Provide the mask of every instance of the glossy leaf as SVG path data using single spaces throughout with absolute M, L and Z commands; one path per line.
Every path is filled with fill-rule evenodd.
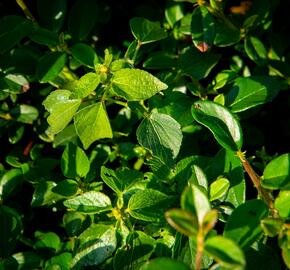
M 202 43 L 206 43 L 208 45 L 206 46 L 211 46 L 214 40 L 215 36 L 215 23 L 213 15 L 211 14 L 205 6 L 201 6 L 193 10 L 191 24 L 191 30 L 192 38 L 194 45 L 198 48 Z
M 226 224 L 224 231 L 224 236 L 231 239 L 237 243 L 241 248 L 246 249 L 252 245 L 260 236 L 262 232 L 262 229 L 260 225 L 260 221 L 267 216 L 268 212 L 268 208 L 264 202 L 260 200 L 248 200 L 235 209 L 229 218 Z
M 71 265 L 72 261 L 73 258 L 71 253 L 69 252 L 65 252 L 60 254 L 50 258 L 50 259 L 46 261 L 45 266 L 46 269 L 50 269 L 59 268 L 59 267 L 63 270 L 67 270 L 71 269 Z
M 221 199 L 225 196 L 230 186 L 230 183 L 228 179 L 224 178 L 220 178 L 215 181 L 211 183 L 210 188 L 210 200 L 212 201 L 216 200 Z
M 84 65 L 89 66 L 87 67 L 93 68 L 97 60 L 98 62 L 98 57 L 96 53 L 92 47 L 84 43 L 76 43 L 78 44 L 74 44 L 70 49 L 72 54 L 75 59 Z
M 133 34 L 136 39 L 142 44 L 144 44 L 153 42 L 166 38 L 167 36 L 166 32 L 162 29 L 159 22 L 153 22 L 141 17 L 137 17 L 130 20 L 130 27 Z
M 169 162 L 177 156 L 181 145 L 182 139 L 182 135 L 181 131 L 180 126 L 173 118 L 167 115 L 153 112 L 150 116 L 144 119 L 139 126 L 137 130 L 137 138 L 139 143 L 144 147 L 151 150 L 153 154 L 160 158 L 163 162 Z
M 20 186 L 23 182 L 23 175 L 21 170 L 14 168 L 16 169 L 12 169 L 6 172 L 1 175 L 0 180 L 0 201 L 2 200 L 6 200 L 6 198 L 11 197 L 9 196 L 15 195 L 16 191 L 18 190 Z
M 109 210 L 112 208 L 110 198 L 104 194 L 100 192 L 94 191 L 89 191 L 65 201 L 64 200 L 64 205 L 69 208 L 73 209 L 80 212 L 87 213 L 97 213 Z
M 231 114 L 231 112 L 224 107 L 220 105 L 210 101 L 196 101 L 192 107 L 192 113 L 195 120 L 201 124 L 207 127 L 213 134 L 218 143 L 226 149 L 234 151 L 241 150 L 242 144 L 243 142 L 242 137 L 242 133 L 240 125 L 235 116 Z
M 69 197 L 75 195 L 78 190 L 78 183 L 74 180 L 67 179 L 62 181 L 61 181 L 51 190 L 54 192 L 62 196 Z
M 112 255 L 115 250 L 117 245 L 117 241 L 115 233 L 115 229 L 109 225 L 97 224 L 93 224 L 78 237 L 80 243 L 78 247 L 75 255 L 72 262 L 72 268 L 82 268 L 86 266 L 95 266 L 100 264 Z
M 181 233 L 186 235 L 190 237 L 195 237 L 197 236 L 198 228 L 199 227 L 197 218 L 193 214 L 188 211 L 180 209 L 169 209 L 165 214 L 166 219 L 169 224 L 174 228 Z
M 33 41 L 41 45 L 50 46 L 56 46 L 59 44 L 59 40 L 57 35 L 58 34 L 54 32 L 46 29 L 44 28 L 39 27 L 29 35 L 29 38 Z
M 232 112 L 241 112 L 254 107 L 268 102 L 275 98 L 279 92 L 281 88 L 281 82 L 277 78 L 268 76 L 251 76 L 249 77 L 241 77 L 236 79 L 234 85 L 226 96 L 226 104 L 230 107 Z
M 210 254 L 214 259 L 222 265 L 227 268 L 234 269 L 244 269 L 246 263 L 245 258 L 243 252 L 240 248 L 235 242 L 228 238 L 221 236 L 216 236 L 208 238 L 205 242 L 205 246 L 204 247 L 206 252 Z
M 77 133 L 81 140 L 85 149 L 86 149 L 94 142 L 99 139 L 104 138 L 112 138 L 113 136 L 111 126 L 107 114 L 104 104 L 100 102 L 93 104 L 88 106 L 82 109 L 76 114 L 74 118 L 74 122 Z
M 112 88 L 115 93 L 119 96 L 124 98 L 129 101 L 138 100 L 142 100 L 147 99 L 151 97 L 161 91 L 167 89 L 167 85 L 162 82 L 157 78 L 145 71 L 138 69 L 133 69 L 125 68 L 115 72 L 112 78 Z
M 164 210 L 167 209 L 172 201 L 172 197 L 165 194 L 159 191 L 147 188 L 148 189 L 138 191 L 132 195 L 128 203 L 128 208 L 126 211 L 133 217 L 141 220 L 155 222 L 161 222 L 164 218 Z
M 165 270 L 163 269 L 170 270 L 189 270 L 190 268 L 183 263 L 172 259 L 171 258 L 167 258 L 163 257 L 165 258 L 158 258 L 151 260 L 143 265 L 140 269 L 141 270 Z
M 290 215 L 290 191 L 286 190 L 288 191 L 284 190 L 286 191 L 280 191 L 279 195 L 278 196 L 275 200 L 275 208 L 278 210 L 280 217 L 288 219 Z
M 170 25 L 173 29 L 174 24 L 183 18 L 184 14 L 183 9 L 183 5 L 179 3 L 172 2 L 168 2 L 168 3 L 165 10 L 165 17 L 167 21 Z
M 290 189 L 290 154 L 284 154 L 278 157 L 277 157 L 267 164 L 266 168 L 265 166 L 263 177 L 261 183 L 262 186 L 268 189 Z
M 34 245 L 33 246 L 34 249 L 39 250 L 44 250 L 48 252 L 53 251 L 53 252 L 57 251 L 60 247 L 61 243 L 59 236 L 56 233 L 52 232 L 45 233 L 40 231 L 36 231 L 35 234 L 36 241 Z
M 16 121 L 28 124 L 30 124 L 38 118 L 39 114 L 38 110 L 34 107 L 30 105 L 24 104 L 20 104 L 20 105 L 12 109 L 10 112 L 11 115 Z
M 42 56 L 39 60 L 36 73 L 38 80 L 43 83 L 51 81 L 55 79 L 61 71 L 65 65 L 66 63 L 67 58 L 65 53 L 59 52 L 53 52 L 45 54 L 43 57 Z
M 9 257 L 2 260 L 3 270 L 9 269 L 14 269 L 18 270 L 25 269 L 35 269 L 41 267 L 41 257 L 36 253 L 28 251 L 23 251 L 25 252 L 19 252 L 14 254 Z M 0 264 L 0 268 L 1 270 L 1 266 Z
M 245 45 L 245 50 L 250 59 L 257 63 L 259 65 L 265 65 L 267 61 L 267 51 L 264 45 L 258 38 L 253 36 L 250 36 L 245 39 L 244 47 Z
M 71 98 L 84 98 L 88 96 L 90 94 L 96 89 L 100 82 L 100 76 L 95 73 L 90 72 L 81 77 L 79 80 L 72 81 L 68 83 L 64 86 L 64 88 L 71 91 L 72 93 Z

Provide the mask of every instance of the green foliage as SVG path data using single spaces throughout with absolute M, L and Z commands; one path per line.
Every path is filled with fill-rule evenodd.
M 289 23 L 282 15 L 288 8 L 283 1 L 240 1 L 198 0 L 137 1 L 73 0 L 46 0 L 28 1 L 1 1 L 0 40 L 0 270 L 29 269 L 46 269 L 159 270 L 220 269 L 233 270 L 290 269 L 290 207 L 289 107 L 290 58 Z

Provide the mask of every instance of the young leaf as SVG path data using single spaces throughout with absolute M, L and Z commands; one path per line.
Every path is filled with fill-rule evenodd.
M 283 218 L 288 219 L 290 216 L 290 191 L 288 190 L 282 191 L 281 190 L 278 196 L 275 200 L 275 207 L 278 211 L 280 216 Z
M 224 107 L 211 101 L 196 101 L 192 107 L 192 112 L 193 116 L 196 121 L 210 129 L 218 143 L 225 148 L 229 150 L 236 151 L 241 150 L 243 141 L 242 140 L 242 133 L 240 125 L 236 118 L 231 114 L 231 112 Z
M 52 133 L 58 133 L 66 127 L 73 117 L 78 108 L 81 103 L 81 99 L 70 99 L 71 92 L 67 90 L 55 90 L 44 100 L 43 104 L 50 115 L 47 119 L 48 122 L 51 127 Z
M 73 209 L 79 212 L 88 213 L 98 213 L 109 210 L 112 208 L 111 201 L 109 197 L 104 194 L 100 192 L 94 191 L 91 191 L 87 192 L 72 198 L 65 201 L 64 200 L 64 205 L 69 208 Z
M 211 183 L 210 188 L 210 201 L 218 200 L 223 198 L 227 192 L 230 186 L 230 183 L 228 179 L 224 178 L 220 178 L 215 181 Z
M 262 186 L 268 189 L 290 189 L 290 154 L 288 153 L 280 156 L 274 159 L 269 162 L 265 168 L 263 176 L 261 183 Z
M 106 260 L 107 258 L 111 257 L 117 246 L 117 242 L 115 228 L 110 225 L 96 224 L 92 224 L 89 228 L 82 233 L 78 238 L 79 242 L 80 243 L 78 247 L 75 255 L 72 262 L 71 269 L 82 269 L 86 266 L 95 266 L 100 264 Z
M 205 242 L 205 246 L 204 247 L 206 252 L 210 254 L 213 258 L 223 266 L 234 270 L 240 270 L 244 269 L 246 263 L 245 258 L 243 252 L 237 244 L 233 241 L 232 240 L 222 236 L 216 236 L 208 238 Z
M 96 53 L 92 47 L 84 43 L 76 43 L 78 44 L 74 44 L 70 49 L 73 57 L 82 64 L 91 68 L 93 68 L 95 63 L 98 61 L 98 57 Z
M 67 58 L 65 53 L 59 52 L 52 52 L 46 54 L 42 57 L 40 59 L 38 63 L 37 68 L 36 74 L 39 81 L 43 83 L 51 81 L 56 78 L 65 65 L 66 63 Z
M 90 163 L 88 159 L 88 158 L 83 150 L 75 145 L 70 143 L 66 147 L 62 155 L 61 164 L 61 168 L 64 175 L 69 178 L 85 177 L 88 172 L 90 168 Z
M 224 231 L 224 236 L 231 239 L 237 243 L 241 248 L 246 249 L 252 245 L 258 238 L 261 235 L 262 231 L 260 224 L 261 219 L 267 216 L 268 212 L 267 205 L 263 201 L 259 200 L 249 200 L 244 203 L 235 209 L 229 218 L 226 224 Z
M 64 88 L 71 91 L 72 93 L 71 98 L 84 98 L 88 96 L 90 94 L 96 89 L 100 82 L 100 77 L 98 74 L 90 72 L 81 77 L 79 80 L 73 81 L 70 82 L 65 85 Z
M 148 99 L 157 93 L 163 90 L 167 89 L 167 85 L 162 82 L 157 78 L 145 71 L 138 69 L 123 68 L 119 70 L 114 73 L 111 80 L 112 84 L 112 89 L 117 95 L 122 97 L 129 101 L 140 100 Z
M 165 194 L 159 191 L 147 188 L 147 189 L 139 191 L 132 195 L 129 201 L 127 210 L 130 215 L 135 218 L 146 221 L 155 222 L 161 222 L 164 218 L 164 210 L 169 207 L 172 202 L 172 197 Z
M 137 137 L 138 141 L 142 146 L 151 150 L 153 154 L 160 158 L 163 162 L 169 162 L 176 157 L 179 151 L 181 145 L 182 139 L 182 134 L 179 123 L 171 117 L 167 115 L 153 112 L 150 116 L 144 119 L 139 126 L 137 130 Z
M 167 37 L 167 33 L 162 29 L 159 22 L 152 22 L 144 18 L 138 17 L 137 17 L 130 20 L 130 27 L 133 34 L 136 39 L 143 44 L 154 42 L 163 39 Z
M 179 261 L 171 259 L 172 258 L 163 257 L 165 258 L 156 258 L 145 263 L 140 269 L 141 270 L 165 270 L 163 269 L 170 270 L 189 270 L 190 268 L 185 264 Z
M 198 221 L 195 215 L 188 211 L 180 209 L 169 209 L 165 214 L 166 219 L 169 224 L 174 228 L 181 233 L 186 235 L 190 237 L 196 237 L 198 230 L 199 224 L 198 226 Z
M 225 95 L 226 100 L 226 104 L 230 107 L 232 112 L 241 112 L 259 105 L 264 104 L 274 99 L 279 92 L 282 87 L 280 82 L 277 78 L 268 76 L 251 76 L 249 77 L 241 77 L 236 79 L 234 84 L 230 91 Z
M 74 122 L 77 133 L 81 140 L 83 144 L 85 149 L 86 149 L 94 142 L 99 139 L 104 138 L 112 138 L 113 136 L 111 127 L 106 111 L 104 104 L 101 102 L 99 102 L 88 106 L 82 109 L 76 114 L 74 118 Z
M 202 51 L 200 52 L 205 52 L 209 46 L 211 46 L 214 40 L 215 36 L 215 23 L 213 15 L 211 14 L 205 6 L 201 6 L 193 10 L 192 14 L 191 27 L 191 32 L 194 45 L 198 48 L 200 48 L 201 44 L 205 43 L 207 45 L 206 50 L 198 49 Z

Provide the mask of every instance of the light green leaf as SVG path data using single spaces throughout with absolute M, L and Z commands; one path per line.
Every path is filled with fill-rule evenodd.
M 65 53 L 59 52 L 50 52 L 41 57 L 38 63 L 36 73 L 38 80 L 43 83 L 51 81 L 55 79 L 63 68 L 65 66 L 67 58 Z
M 70 99 L 71 92 L 67 90 L 61 90 L 59 89 L 54 91 L 44 100 L 43 104 L 50 115 L 47 119 L 53 133 L 57 133 L 64 129 L 72 119 L 74 115 L 81 103 L 81 99 Z
M 207 178 L 203 170 L 198 166 L 194 164 L 192 166 L 192 174 L 189 181 L 195 185 L 203 187 L 206 190 L 208 190 L 208 183 Z
M 245 258 L 243 252 L 237 244 L 233 241 L 232 240 L 222 236 L 215 236 L 210 238 L 205 241 L 205 245 L 204 247 L 206 252 L 210 255 L 218 262 L 223 266 L 234 270 L 240 270 L 244 269 L 246 263 Z
M 280 156 L 274 159 L 269 162 L 265 168 L 263 176 L 261 183 L 262 186 L 268 189 L 290 189 L 290 154 L 288 153 Z
M 198 222 L 197 217 L 190 212 L 185 210 L 179 209 L 169 209 L 165 214 L 166 219 L 169 224 L 174 228 L 181 233 L 186 235 L 190 237 L 196 237 L 197 235 L 199 225 Z
M 237 243 L 241 248 L 246 249 L 249 247 L 258 239 L 262 232 L 262 229 L 260 223 L 261 219 L 265 218 L 268 214 L 268 210 L 267 206 L 263 201 L 259 200 L 249 200 L 236 208 L 228 219 L 224 231 L 224 236 L 231 239 Z
M 210 201 L 218 200 L 219 199 L 223 199 L 225 196 L 230 186 L 230 183 L 228 179 L 224 178 L 220 178 L 211 183 L 210 188 Z
M 244 44 L 245 50 L 249 58 L 259 65 L 265 65 L 267 62 L 267 52 L 266 48 L 262 42 L 256 37 L 252 36 L 248 36 L 245 40 Z
M 71 91 L 72 93 L 71 98 L 84 98 L 88 96 L 90 94 L 96 89 L 100 82 L 100 77 L 98 74 L 90 72 L 81 77 L 79 80 L 73 81 L 70 82 L 65 85 L 64 88 Z
M 36 231 L 35 234 L 36 241 L 33 246 L 34 249 L 38 250 L 45 249 L 46 251 L 50 251 L 53 250 L 54 252 L 58 250 L 60 248 L 61 242 L 59 237 L 56 233 L 52 232 L 45 233 L 38 231 Z
M 92 47 L 84 43 L 76 43 L 78 44 L 74 44 L 70 49 L 73 57 L 82 64 L 91 68 L 93 68 L 95 63 L 99 62 L 98 61 L 98 57 L 96 53 Z
M 117 242 L 115 228 L 109 225 L 93 224 L 79 236 L 78 239 L 80 243 L 78 247 L 75 255 L 72 262 L 72 269 L 82 269 L 86 266 L 93 266 L 95 267 L 103 262 L 108 258 L 111 257 L 117 246 Z
M 280 191 L 280 192 L 278 196 L 275 200 L 275 207 L 278 211 L 280 216 L 287 219 L 290 217 L 290 191 L 288 190 L 284 190 L 286 191 Z
M 138 69 L 125 68 L 115 72 L 111 80 L 112 84 L 112 88 L 115 93 L 119 96 L 123 97 L 129 101 L 138 100 L 142 100 L 147 99 L 151 97 L 161 91 L 167 89 L 167 85 L 162 82 L 157 78 L 145 71 Z
M 213 16 L 208 10 L 205 6 L 201 6 L 193 10 L 191 24 L 191 30 L 192 38 L 194 45 L 198 48 L 200 44 L 205 43 L 209 46 L 211 46 L 214 40 L 215 36 L 215 21 Z
M 189 270 L 190 268 L 182 262 L 165 257 L 163 258 L 156 258 L 145 263 L 140 269 L 141 270 L 166 270 Z
M 84 108 L 77 113 L 74 118 L 74 122 L 77 133 L 81 140 L 83 144 L 85 149 L 86 149 L 94 142 L 99 139 L 104 138 L 112 138 L 113 136 L 111 127 L 104 104 L 100 102 L 93 104 Z
M 34 107 L 30 105 L 25 104 L 21 104 L 11 110 L 10 113 L 13 118 L 15 118 L 16 121 L 29 124 L 32 124 L 33 121 L 37 119 L 39 114 L 38 110 Z
M 154 222 L 161 222 L 164 218 L 164 210 L 169 207 L 172 202 L 172 197 L 165 194 L 159 191 L 151 189 L 144 189 L 146 190 L 141 190 L 132 195 L 129 201 L 127 210 L 129 214 L 133 217 L 137 219 Z
M 88 213 L 98 213 L 109 210 L 112 208 L 111 201 L 109 197 L 104 194 L 100 192 L 94 191 L 89 191 L 65 201 L 64 200 L 64 205 L 69 208 L 73 209 L 79 212 Z
M 183 6 L 182 4 L 174 2 L 168 2 L 165 11 L 165 17 L 168 23 L 170 24 L 171 28 L 173 28 L 174 24 L 178 21 L 182 19 L 184 17 Z
M 153 112 L 150 116 L 144 119 L 139 126 L 137 130 L 137 137 L 138 141 L 142 146 L 151 150 L 153 154 L 160 158 L 163 162 L 169 162 L 177 156 L 181 145 L 182 139 L 182 134 L 179 123 L 171 117 L 167 115 Z
M 137 17 L 130 20 L 130 27 L 133 34 L 136 39 L 143 44 L 149 43 L 163 39 L 167 37 L 167 33 L 162 29 L 159 22 L 153 22 L 141 17 Z
M 230 91 L 225 95 L 226 101 L 226 105 L 230 107 L 232 112 L 240 112 L 254 107 L 258 105 L 264 104 L 274 99 L 281 89 L 282 87 L 281 83 L 276 77 L 264 76 L 252 76 L 248 77 L 240 77 L 236 79 L 234 84 Z
M 202 101 L 202 100 L 194 103 L 192 107 L 192 113 L 195 120 L 201 124 L 207 127 L 213 134 L 218 143 L 225 148 L 229 150 L 236 151 L 241 150 L 242 144 L 243 143 L 242 136 L 242 131 L 239 123 L 235 117 L 229 110 L 222 106 L 218 104 L 211 101 Z
M 61 168 L 64 175 L 69 178 L 85 177 L 88 172 L 90 168 L 90 163 L 88 159 L 88 158 L 83 150 L 75 145 L 70 143 L 66 147 L 62 155 L 61 162 Z

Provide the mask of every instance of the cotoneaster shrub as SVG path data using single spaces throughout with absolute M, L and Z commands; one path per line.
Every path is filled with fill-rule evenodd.
M 0 177 L 0 269 L 115 269 L 170 270 L 197 269 L 256 269 L 286 269 L 290 267 L 290 150 L 289 47 L 289 23 L 286 5 L 283 1 L 170 0 L 166 1 L 42 0 L 28 1 L 19 0 L 1 3 L 0 38 L 0 132 L 1 136 Z

